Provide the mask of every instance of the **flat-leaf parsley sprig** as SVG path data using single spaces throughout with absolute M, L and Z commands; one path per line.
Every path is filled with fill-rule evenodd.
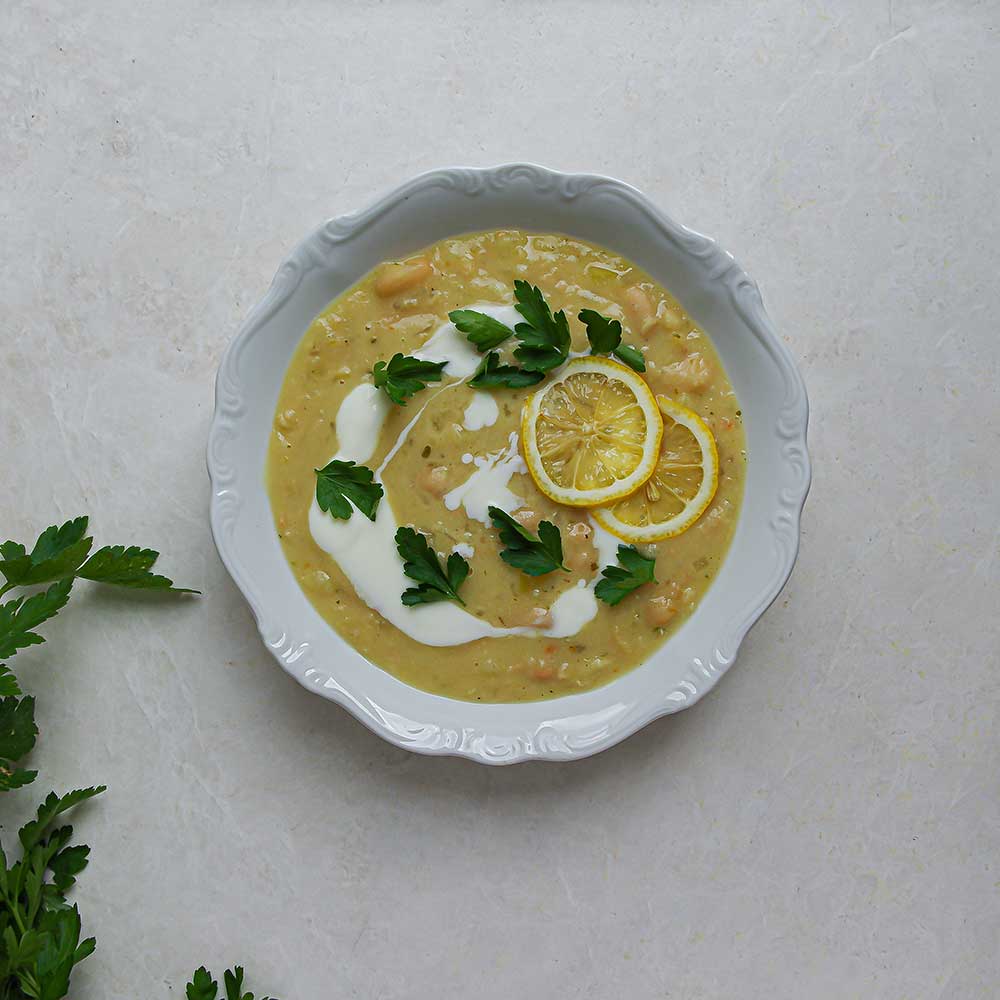
M 40 534 L 31 549 L 21 542 L 8 540 L 0 544 L 0 573 L 4 581 L 0 588 L 0 597 L 19 587 L 48 584 L 46 589 L 33 594 L 14 597 L 0 605 L 0 661 L 9 660 L 20 650 L 42 643 L 45 639 L 36 629 L 54 616 L 67 604 L 75 578 L 134 589 L 197 593 L 173 585 L 171 579 L 151 571 L 158 557 L 157 551 L 136 546 L 105 546 L 92 553 L 93 539 L 87 532 L 89 521 L 85 515 L 58 525 L 51 525 Z M 8 663 L 0 662 L 0 792 L 20 787 L 33 781 L 38 772 L 19 767 L 18 763 L 34 748 L 38 731 L 34 720 L 35 700 L 25 696 Z
M 21 693 L 16 681 L 8 672 L 5 677 L 6 689 L 14 692 L 0 699 L 0 791 L 8 791 L 31 783 L 37 777 L 37 771 L 18 767 L 17 762 L 24 758 L 34 747 L 38 733 L 38 729 L 34 719 L 35 702 L 33 697 L 16 697 Z
M 447 362 L 433 362 L 397 353 L 388 362 L 378 361 L 373 368 L 373 378 L 375 386 L 384 390 L 391 400 L 398 405 L 405 406 L 407 399 L 426 388 L 429 383 L 440 382 Z
M 633 346 L 622 344 L 622 327 L 619 321 L 605 316 L 592 309 L 582 309 L 578 315 L 579 320 L 584 323 L 591 348 L 591 354 L 612 355 L 637 372 L 645 372 L 646 368 L 645 359 L 641 351 Z
M 398 553 L 404 561 L 403 571 L 406 576 L 418 583 L 417 587 L 407 588 L 400 597 L 406 607 L 446 600 L 452 600 L 464 606 L 465 602 L 458 594 L 458 590 L 469 574 L 469 566 L 466 560 L 456 552 L 451 553 L 446 562 L 446 567 L 442 568 L 438 557 L 429 544 L 426 536 L 410 527 L 403 526 L 397 529 L 395 540 Z
M 634 546 L 618 545 L 617 556 L 620 566 L 609 566 L 602 569 L 602 579 L 595 585 L 595 595 L 601 600 L 610 605 L 616 605 L 625 597 L 644 584 L 654 582 L 655 558 L 648 558 L 640 554 Z
M 23 544 L 9 540 L 0 544 L 0 573 L 5 577 L 6 583 L 0 590 L 0 595 L 16 586 L 25 586 L 43 583 L 75 575 L 76 571 L 86 560 L 93 543 L 92 537 L 86 537 L 88 518 L 82 515 L 59 526 L 53 525 L 45 529 L 37 539 L 29 554 Z
M 150 571 L 159 556 L 157 551 L 136 546 L 123 546 L 117 545 L 104 547 L 93 554 L 76 573 L 82 579 L 134 589 L 167 590 L 178 593 L 200 593 L 188 588 L 175 587 L 170 579 Z
M 58 1000 L 68 995 L 73 968 L 93 953 L 97 942 L 94 937 L 83 938 L 80 912 L 65 896 L 89 862 L 90 846 L 71 843 L 73 827 L 55 822 L 70 809 L 106 790 L 104 785 L 77 789 L 61 796 L 50 792 L 31 820 L 19 830 L 20 857 L 9 861 L 9 851 L 0 846 L 0 999 L 9 1000 Z M 47 590 L 0 604 L 0 658 L 9 658 L 22 649 L 45 641 L 35 629 L 58 613 L 68 601 L 75 577 L 127 588 L 198 593 L 174 586 L 171 580 L 150 571 L 159 553 L 137 546 L 107 546 L 90 555 L 93 540 L 87 533 L 88 518 L 78 517 L 60 526 L 50 526 L 41 534 L 29 554 L 26 546 L 9 540 L 0 546 L 1 595 L 16 587 L 50 583 Z M 0 663 L 0 790 L 8 790 L 30 782 L 37 772 L 15 768 L 15 762 L 32 750 L 37 736 L 33 697 L 23 697 L 19 684 L 7 665 Z M 219 1000 L 218 985 L 205 968 L 198 969 L 186 987 L 186 1000 Z M 244 970 L 238 966 L 224 973 L 225 1000 L 254 1000 L 254 994 L 243 991 Z
M 0 605 L 0 658 L 10 658 L 19 649 L 44 642 L 44 638 L 33 630 L 55 615 L 67 603 L 73 581 L 71 576 L 52 584 L 47 590 L 28 597 L 18 597 Z
M 158 551 L 132 546 L 106 546 L 90 554 L 93 538 L 87 535 L 88 518 L 82 515 L 59 526 L 54 525 L 44 529 L 29 554 L 24 544 L 8 540 L 0 544 L 0 572 L 6 581 L 0 589 L 0 597 L 15 587 L 79 578 L 136 589 L 168 590 L 186 593 L 198 593 L 184 588 L 177 588 L 169 578 L 150 571 L 159 556 Z
M 50 792 L 31 821 L 19 831 L 20 857 L 12 861 L 0 847 L 0 997 L 58 1000 L 68 994 L 72 969 L 95 950 L 95 938 L 81 939 L 81 919 L 77 907 L 68 903 L 65 895 L 88 863 L 89 846 L 71 844 L 72 826 L 54 824 L 61 815 L 78 804 L 105 791 L 102 785 L 58 795 Z M 0 658 L 9 659 L 19 651 L 45 641 L 38 628 L 65 607 L 76 578 L 127 588 L 195 593 L 175 586 L 169 578 L 151 571 L 159 553 L 139 546 L 105 546 L 92 553 L 93 538 L 87 534 L 88 517 L 80 517 L 44 529 L 31 549 L 11 539 L 0 545 L 1 596 L 18 587 L 49 584 L 44 591 L 11 599 L 0 605 Z M 19 767 L 17 763 L 33 749 L 38 733 L 34 718 L 35 699 L 24 695 L 8 664 L 0 664 L 0 791 L 7 791 L 32 782 L 38 772 Z
M 501 559 L 530 576 L 541 576 L 558 569 L 568 570 L 564 564 L 561 537 L 558 527 L 550 521 L 542 521 L 538 527 L 538 534 L 534 535 L 503 510 L 495 506 L 489 506 L 488 513 L 505 547 L 500 553 Z
M 218 984 L 205 967 L 200 967 L 194 974 L 186 987 L 186 1000 L 224 1000 L 218 994 Z M 244 971 L 242 967 L 237 966 L 224 972 L 225 1000 L 254 1000 L 254 994 L 247 992 L 243 992 Z M 260 1000 L 271 1000 L 271 998 L 263 997 Z
M 58 1000 L 67 995 L 73 967 L 94 952 L 96 941 L 92 936 L 81 941 L 81 919 L 77 907 L 68 903 L 65 895 L 87 864 L 90 850 L 87 845 L 70 845 L 73 828 L 68 825 L 53 828 L 56 819 L 69 809 L 105 791 L 104 785 L 76 790 L 61 796 L 51 792 L 38 810 L 35 818 L 19 830 L 21 857 L 8 864 L 6 851 L 0 851 L 0 996 Z
M 505 324 L 484 313 L 469 309 L 460 309 L 449 312 L 449 318 L 455 325 L 480 352 L 487 352 L 497 347 L 514 335 L 514 331 Z
M 486 389 L 501 387 L 515 389 L 529 387 L 538 383 L 545 377 L 543 372 L 526 370 L 513 365 L 500 363 L 500 354 L 495 350 L 486 354 L 472 377 L 467 384 L 472 387 Z
M 34 718 L 35 700 L 31 697 L 23 697 L 20 685 L 6 663 L 0 663 L 0 791 L 8 791 L 32 783 L 38 771 L 21 768 L 18 764 L 34 747 L 38 733 Z M 73 579 L 68 577 L 51 585 L 47 590 L 28 597 L 19 597 L 0 605 L 0 658 L 9 659 L 21 649 L 41 643 L 45 640 L 35 629 L 56 614 L 67 603 Z
M 515 307 L 524 319 L 514 327 L 514 332 L 521 344 L 514 349 L 514 357 L 528 370 L 545 372 L 557 367 L 567 360 L 571 344 L 570 332 L 565 313 L 561 310 L 553 315 L 539 288 L 523 280 L 515 280 L 514 285 L 516 303 Z
M 384 494 L 383 486 L 374 480 L 374 474 L 371 469 L 354 462 L 334 459 L 321 469 L 316 469 L 316 499 L 320 509 L 337 519 L 347 520 L 351 517 L 353 510 L 352 504 L 370 520 L 374 521 L 378 506 Z

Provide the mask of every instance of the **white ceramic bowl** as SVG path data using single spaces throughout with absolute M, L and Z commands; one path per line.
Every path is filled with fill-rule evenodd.
M 807 401 L 803 382 L 767 318 L 757 286 L 715 242 L 670 220 L 633 187 L 603 176 L 563 174 L 525 163 L 487 169 L 455 168 L 429 172 L 407 182 L 365 210 L 327 222 L 302 241 L 281 265 L 271 286 L 226 351 L 217 378 L 216 407 L 208 444 L 212 530 L 221 558 L 253 610 L 263 640 L 285 670 L 307 688 L 342 705 L 382 737 L 399 746 L 422 753 L 458 755 L 497 765 L 531 759 L 570 760 L 605 750 L 658 717 L 690 706 L 711 689 L 733 662 L 746 632 L 776 597 L 791 571 L 798 550 L 800 513 L 811 480 L 806 445 Z M 287 364 L 312 319 L 334 298 L 383 260 L 400 257 L 451 234 L 505 227 L 574 235 L 621 252 L 670 289 L 713 340 L 741 402 L 748 446 L 746 494 L 731 550 L 714 583 L 688 621 L 643 665 L 599 689 L 547 701 L 522 704 L 479 704 L 448 699 L 410 687 L 366 660 L 324 623 L 294 579 L 279 545 L 264 484 L 265 457 L 276 401 Z

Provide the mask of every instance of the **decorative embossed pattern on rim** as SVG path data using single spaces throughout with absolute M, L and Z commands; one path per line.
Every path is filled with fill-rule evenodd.
M 410 180 L 365 210 L 327 222 L 302 241 L 282 263 L 270 287 L 225 352 L 217 377 L 215 412 L 208 440 L 212 532 L 221 558 L 252 609 L 263 640 L 285 670 L 306 687 L 342 705 L 379 735 L 400 747 L 427 754 L 452 754 L 489 764 L 581 758 L 612 746 L 655 719 L 690 706 L 710 690 L 734 661 L 744 636 L 783 588 L 798 551 L 800 514 L 811 481 L 806 439 L 808 408 L 803 381 L 768 320 L 758 287 L 716 242 L 670 220 L 635 188 L 605 176 L 561 173 L 527 163 L 493 167 L 436 169 Z M 718 577 L 692 616 L 645 664 L 599 689 L 543 702 L 497 705 L 460 702 L 411 688 L 365 660 L 320 618 L 290 573 L 274 529 L 262 472 L 274 407 L 288 361 L 314 315 L 381 260 L 396 257 L 449 235 L 504 226 L 577 235 L 620 251 L 670 288 L 712 337 L 742 403 L 749 453 L 746 495 L 733 545 Z

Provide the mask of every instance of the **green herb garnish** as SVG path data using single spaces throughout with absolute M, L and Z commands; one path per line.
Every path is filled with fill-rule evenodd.
M 95 950 L 95 938 L 81 939 L 80 911 L 65 896 L 88 863 L 89 846 L 71 843 L 73 827 L 56 821 L 72 807 L 105 791 L 102 785 L 59 795 L 51 792 L 38 809 L 35 818 L 19 829 L 20 855 L 14 858 L 10 843 L 0 850 L 0 998 L 15 1000 L 58 1000 L 68 995 L 73 968 Z M 158 553 L 136 546 L 107 546 L 90 555 L 93 539 L 87 535 L 88 518 L 81 517 L 43 531 L 29 554 L 25 545 L 10 540 L 0 545 L 0 571 L 6 581 L 0 589 L 0 596 L 15 587 L 50 583 L 45 591 L 8 600 L 0 606 L 0 658 L 9 658 L 22 649 L 45 641 L 35 630 L 65 607 L 76 578 L 133 588 L 174 589 L 170 580 L 150 572 Z M 17 765 L 33 748 L 38 735 L 34 698 L 22 696 L 21 687 L 7 665 L 0 663 L 0 791 L 9 791 L 32 782 L 38 773 Z
M 20 685 L 7 664 L 0 665 L 0 791 L 7 791 L 30 783 L 37 775 L 37 771 L 18 768 L 17 763 L 33 749 L 38 732 L 34 719 L 35 700 L 30 697 L 19 697 L 22 693 Z M 46 591 L 26 598 L 22 596 L 0 605 L 0 658 L 11 658 L 20 649 L 44 642 L 44 638 L 33 630 L 57 613 L 67 603 L 73 579 L 69 577 L 52 584 Z M 2 921 L 2 903 L 0 903 L 0 921 Z
M 406 576 L 418 582 L 419 586 L 408 588 L 401 596 L 402 603 L 407 606 L 432 603 L 444 600 L 453 600 L 464 606 L 464 602 L 458 594 L 458 589 L 469 574 L 469 566 L 465 559 L 453 552 L 447 559 L 446 569 L 442 568 L 438 556 L 431 548 L 425 535 L 409 527 L 401 527 L 396 531 L 395 540 L 398 553 L 404 561 L 403 571 Z
M 646 365 L 644 356 L 640 350 L 632 345 L 622 344 L 612 352 L 615 357 L 634 370 L 641 373 L 646 371 Z
M 514 356 L 526 369 L 543 372 L 551 370 L 564 362 L 568 357 L 571 341 L 568 323 L 564 312 L 560 311 L 553 315 L 540 290 L 524 280 L 515 280 L 514 285 L 517 310 L 525 321 L 516 325 L 514 331 L 521 344 L 514 350 Z
M 515 332 L 503 323 L 484 313 L 468 309 L 462 309 L 449 312 L 449 318 L 459 331 L 465 334 L 468 340 L 481 352 L 492 350 L 512 336 Z
M 586 331 L 592 354 L 610 354 L 620 345 L 622 337 L 622 327 L 620 321 L 605 316 L 591 309 L 582 309 L 578 315 L 579 320 L 585 324 Z
M 373 470 L 350 461 L 334 460 L 321 469 L 314 470 L 317 476 L 316 497 L 319 507 L 336 519 L 349 519 L 353 511 L 352 504 L 373 522 L 384 491 L 380 483 L 374 482 Z
M 504 387 L 514 389 L 535 385 L 544 378 L 544 373 L 539 371 L 529 371 L 513 365 L 499 363 L 500 354 L 496 351 L 491 351 L 485 355 L 473 376 L 467 384 L 475 388 L 489 388 Z
M 205 967 L 201 967 L 194 974 L 186 989 L 186 1000 L 223 1000 L 218 993 L 218 984 Z M 254 994 L 243 992 L 244 971 L 242 967 L 237 966 L 230 970 L 226 970 L 224 977 L 225 995 L 224 1000 L 254 1000 Z M 271 1000 L 265 997 L 260 1000 Z
M 531 576 L 541 576 L 557 569 L 568 570 L 564 563 L 560 531 L 552 522 L 543 521 L 539 524 L 537 537 L 503 510 L 494 506 L 489 506 L 488 513 L 499 533 L 501 540 L 506 547 L 500 553 L 502 559 L 510 565 Z
M 622 327 L 619 321 L 605 316 L 591 309 L 583 309 L 577 316 L 585 324 L 587 335 L 591 348 L 591 354 L 611 354 L 637 372 L 644 372 L 646 368 L 644 357 L 638 349 L 630 345 L 622 345 Z
M 29 555 L 21 543 L 8 541 L 0 545 L 0 571 L 7 581 L 0 589 L 0 596 L 14 587 L 47 582 L 54 580 L 71 582 L 75 578 L 138 589 L 172 590 L 176 592 L 197 593 L 186 588 L 176 588 L 169 578 L 149 571 L 160 555 L 157 551 L 136 546 L 106 546 L 89 555 L 94 539 L 86 534 L 89 519 L 84 515 L 58 526 L 49 526 L 39 537 Z M 19 614 L 23 617 L 29 609 L 42 609 L 45 602 L 34 603 L 42 594 L 25 600 L 25 607 Z M 61 601 L 51 612 L 38 621 L 43 621 L 61 608 L 68 598 L 68 585 Z M 3 645 L 3 618 L 0 612 L 0 650 Z M 44 596 L 62 593 L 50 587 Z
M 149 572 L 160 555 L 155 550 L 132 546 L 106 546 L 94 553 L 79 569 L 76 575 L 84 579 L 136 589 L 169 590 L 181 593 L 199 593 L 187 588 L 174 587 L 172 581 L 165 576 Z
M 128 587 L 197 593 L 183 588 L 174 588 L 170 579 L 149 572 L 158 555 L 154 550 L 137 547 L 105 546 L 88 557 L 94 540 L 87 534 L 88 518 L 84 516 L 44 529 L 30 552 L 19 542 L 7 541 L 0 545 L 0 571 L 6 579 L 0 590 L 0 597 L 15 587 L 51 582 L 46 590 L 30 595 L 13 598 L 0 605 L 0 660 L 8 659 L 22 649 L 45 642 L 36 629 L 58 613 L 67 603 L 75 579 L 87 579 L 102 583 Z M 0 792 L 29 783 L 38 772 L 21 769 L 16 765 L 34 746 L 37 734 L 34 718 L 35 699 L 22 696 L 22 688 L 6 663 L 0 663 Z M 0 880 L 0 970 L 3 962 L 3 947 L 8 944 L 3 938 L 3 892 Z M 0 972 L 0 997 L 4 997 L 3 976 Z
M 616 605 L 626 596 L 646 583 L 656 582 L 654 577 L 655 559 L 643 557 L 634 546 L 619 545 L 617 555 L 620 566 L 609 566 L 602 569 L 602 579 L 595 585 L 595 595 L 601 600 L 610 605 Z
M 104 785 L 76 790 L 62 796 L 50 792 L 34 818 L 19 830 L 21 857 L 8 865 L 5 851 L 0 850 L 0 919 L 2 930 L 0 989 L 4 997 L 61 998 L 68 994 L 73 967 L 92 953 L 96 943 L 93 937 L 81 941 L 81 920 L 77 907 L 68 905 L 65 895 L 88 863 L 89 849 L 88 845 L 69 845 L 73 831 L 70 825 L 52 826 L 59 816 L 76 805 L 105 791 Z
M 7 664 L 0 664 L 0 697 L 16 696 L 22 694 L 19 684 Z
M 33 749 L 38 732 L 34 719 L 34 699 L 30 697 L 16 698 L 21 692 L 12 674 L 6 671 L 5 679 L 9 681 L 7 688 L 11 694 L 0 699 L 0 790 L 7 791 L 30 783 L 37 775 L 37 771 L 19 768 L 15 765 Z
M 38 538 L 30 554 L 22 544 L 10 540 L 0 544 L 0 570 L 7 582 L 5 589 L 47 582 L 72 575 L 86 560 L 94 539 L 85 536 L 89 519 L 85 516 L 73 519 L 60 526 L 49 526 Z
M 373 374 L 375 386 L 383 389 L 394 403 L 405 406 L 408 398 L 427 387 L 428 383 L 441 381 L 443 370 L 448 362 L 432 362 L 397 353 L 387 362 L 379 361 L 374 365 Z
M 19 649 L 43 642 L 44 638 L 32 630 L 55 615 L 68 601 L 73 578 L 68 577 L 51 585 L 46 591 L 27 597 L 18 597 L 0 606 L 0 658 L 10 657 Z

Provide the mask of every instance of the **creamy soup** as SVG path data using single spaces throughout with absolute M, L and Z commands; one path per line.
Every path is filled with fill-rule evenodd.
M 449 238 L 401 262 L 383 264 L 328 306 L 308 329 L 287 370 L 277 406 L 268 456 L 268 485 L 277 531 L 293 573 L 319 614 L 364 657 L 413 686 L 456 699 L 514 703 L 577 693 L 606 683 L 646 660 L 691 613 L 719 570 L 736 527 L 747 458 L 739 404 L 710 340 L 670 294 L 622 256 L 576 239 L 506 230 Z M 636 540 L 633 549 L 646 579 L 613 604 L 599 585 L 628 544 L 601 525 L 590 508 L 556 502 L 540 490 L 526 463 L 521 417 L 527 400 L 585 362 L 573 360 L 530 375 L 535 385 L 470 387 L 487 354 L 448 318 L 456 310 L 473 310 L 512 330 L 525 320 L 515 308 L 514 281 L 534 286 L 553 313 L 564 312 L 570 335 L 569 359 L 590 354 L 594 342 L 579 314 L 600 314 L 602 329 L 619 329 L 627 352 L 596 364 L 665 397 L 661 449 L 687 432 L 672 420 L 692 410 L 703 422 L 702 457 L 711 438 L 718 457 L 717 486 L 707 506 L 682 533 L 653 543 Z M 453 599 L 405 605 L 401 594 L 420 582 L 406 575 L 395 533 L 408 525 L 421 535 L 444 569 L 449 556 L 468 570 Z M 317 501 L 317 472 L 333 461 L 363 467 L 384 493 L 371 517 L 351 503 L 339 518 Z M 513 515 L 537 555 L 545 521 L 556 527 L 563 552 L 559 567 L 533 576 L 510 561 L 491 509 Z M 438 379 L 397 402 L 373 381 L 373 368 L 398 354 L 441 365 Z M 517 334 L 497 346 L 490 363 L 525 373 L 516 349 L 529 342 Z M 631 495 L 644 501 L 674 493 L 671 480 L 653 477 Z M 704 476 L 694 436 L 688 453 L 673 456 L 684 475 Z M 611 410 L 596 435 L 615 436 L 615 413 Z M 640 517 L 623 500 L 622 517 Z

